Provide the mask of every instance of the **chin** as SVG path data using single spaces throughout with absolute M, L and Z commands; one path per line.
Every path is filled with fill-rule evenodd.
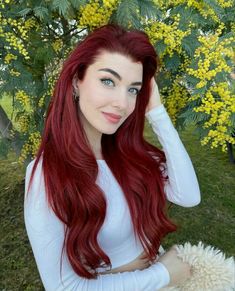
M 121 125 L 122 124 L 115 124 L 117 125 L 113 125 L 106 127 L 108 126 L 104 127 L 104 125 L 102 128 L 96 129 L 98 130 L 103 134 L 105 134 L 110 135 L 115 133 Z
M 114 134 L 117 130 L 119 128 L 112 130 L 104 130 L 100 131 L 102 132 L 102 134 L 110 135 Z

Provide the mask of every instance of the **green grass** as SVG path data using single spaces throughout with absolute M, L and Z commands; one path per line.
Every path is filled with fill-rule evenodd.
M 222 153 L 219 149 L 211 149 L 207 146 L 202 147 L 197 136 L 193 132 L 195 126 L 191 125 L 184 131 L 179 134 L 192 161 L 198 178 L 202 198 L 201 202 L 198 206 L 187 208 L 180 207 L 174 204 L 169 213 L 173 221 L 177 223 L 178 227 L 177 232 L 168 235 L 165 240 L 163 245 L 167 248 L 176 243 L 183 243 L 187 241 L 197 244 L 200 240 L 206 244 L 212 245 L 224 251 L 228 256 L 235 255 L 235 178 L 235 164 L 229 163 L 227 154 Z M 146 138 L 151 142 L 158 146 L 160 145 L 147 124 Z
M 179 134 L 193 162 L 200 186 L 202 198 L 202 202 L 198 206 L 190 208 L 185 208 L 175 205 L 170 210 L 170 216 L 179 226 L 178 231 L 167 236 L 163 243 L 165 249 L 176 243 L 183 243 L 187 241 L 194 243 L 201 241 L 219 248 L 225 252 L 227 256 L 235 255 L 235 194 L 234 196 L 235 182 L 234 176 L 235 170 L 235 165 L 229 163 L 227 155 L 217 149 L 213 150 L 201 146 L 196 136 L 192 134 L 193 125 L 185 131 Z M 16 162 L 16 157 L 10 153 L 8 159 L 0 161 L 0 211 L 1 219 L 0 268 L 0 290 L 14 291 L 15 290 L 44 290 L 42 286 L 29 242 L 26 233 L 23 217 L 24 175 L 24 168 L 19 166 Z M 146 133 L 146 138 L 152 142 L 158 144 L 156 138 L 153 134 L 149 126 L 147 124 Z

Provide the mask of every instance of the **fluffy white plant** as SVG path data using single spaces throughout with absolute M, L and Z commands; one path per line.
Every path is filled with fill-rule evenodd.
M 161 291 L 226 291 L 230 291 L 235 290 L 235 265 L 234 258 L 232 257 L 226 259 L 224 254 L 220 250 L 215 248 L 211 246 L 205 246 L 201 241 L 196 245 L 192 245 L 188 242 L 183 245 L 177 245 L 178 258 L 179 257 L 185 262 L 189 263 L 192 268 L 192 276 L 181 285 L 173 287 L 166 287 L 161 289 Z

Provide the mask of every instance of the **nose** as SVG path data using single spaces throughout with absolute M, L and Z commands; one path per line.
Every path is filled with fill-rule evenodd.
M 121 90 L 117 92 L 116 91 L 114 98 L 113 105 L 114 107 L 118 107 L 121 110 L 125 111 L 127 109 L 128 105 L 128 98 L 126 90 Z

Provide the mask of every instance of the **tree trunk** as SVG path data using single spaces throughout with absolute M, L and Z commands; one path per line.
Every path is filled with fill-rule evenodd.
M 18 155 L 19 155 L 21 150 L 19 144 L 17 144 L 17 139 L 19 136 L 19 132 L 16 131 L 13 139 L 10 135 L 10 132 L 13 128 L 12 122 L 11 121 L 4 110 L 0 104 L 0 137 L 1 137 L 10 141 L 13 149 L 16 153 Z
M 1 105 L 0 106 L 0 131 L 3 138 L 11 139 L 10 138 L 10 131 L 12 128 L 12 123 L 10 119 L 8 117 Z

